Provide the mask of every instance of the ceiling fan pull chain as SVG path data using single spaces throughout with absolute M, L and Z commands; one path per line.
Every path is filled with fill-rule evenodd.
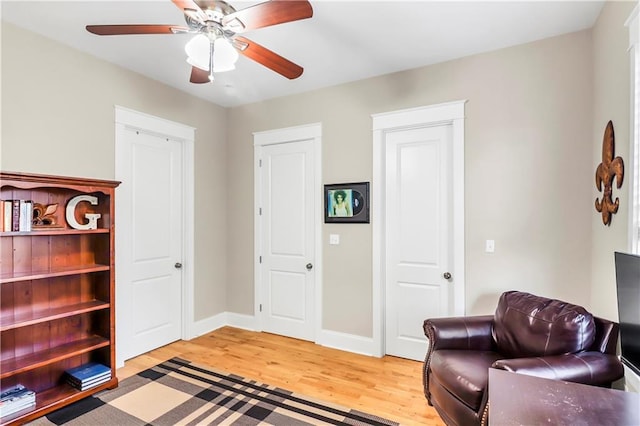
M 214 73 L 213 75 L 214 69 L 214 40 L 210 40 L 210 45 L 209 66 L 209 79 L 212 83 L 214 80 Z

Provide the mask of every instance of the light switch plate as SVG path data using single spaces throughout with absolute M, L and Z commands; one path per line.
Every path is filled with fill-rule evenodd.
M 330 234 L 329 243 L 331 245 L 339 245 L 340 243 L 340 235 L 338 234 Z
M 485 247 L 485 251 L 488 253 L 493 253 L 495 250 L 495 241 L 493 240 L 486 240 Z

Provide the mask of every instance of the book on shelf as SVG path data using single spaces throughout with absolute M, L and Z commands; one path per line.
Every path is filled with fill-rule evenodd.
M 36 403 L 35 398 L 17 402 L 18 403 L 4 404 L 0 405 L 0 417 L 5 417 L 19 412 L 23 412 L 29 411 L 35 408 Z
M 91 362 L 68 370 L 66 370 L 67 382 L 73 386 L 80 389 L 97 385 L 107 381 L 111 379 L 111 368 L 96 362 Z
M 33 212 L 33 201 L 29 200 L 0 200 L 0 207 L 1 211 L 0 216 L 0 231 L 5 232 L 29 232 L 32 230 Z
M 0 393 L 0 403 L 10 403 L 14 401 L 18 401 L 24 399 L 24 398 L 35 397 L 35 393 L 31 390 L 28 389 L 20 384 L 18 384 L 5 390 Z
M 5 412 L 0 409 L 0 417 L 5 418 L 3 419 L 11 420 L 11 418 L 15 418 L 23 415 L 29 412 L 34 410 L 36 407 L 36 402 L 34 401 L 24 406 L 14 409 Z
M 11 231 L 18 232 L 19 230 L 20 208 L 20 200 L 12 200 L 13 209 L 12 210 L 12 226 Z
M 110 375 L 94 380 L 90 381 L 80 384 L 76 382 L 72 382 L 71 380 L 67 379 L 67 383 L 73 387 L 81 391 L 82 391 L 95 387 L 99 385 L 110 381 L 111 379 L 111 375 Z
M 108 381 L 111 377 L 110 371 L 105 373 L 101 374 L 94 377 L 83 380 L 79 380 L 69 375 L 67 375 L 67 382 L 75 386 L 80 386 L 89 385 L 96 382 L 100 381 L 106 378 Z
M 8 232 L 11 230 L 12 220 L 12 202 L 3 200 L 2 203 L 2 207 L 4 212 L 3 225 L 2 231 L 4 231 Z
M 0 393 L 0 417 L 11 415 L 23 410 L 26 411 L 35 408 L 36 398 L 35 392 L 26 388 L 22 385 L 18 384 Z
M 20 232 L 30 232 L 31 230 L 33 214 L 33 202 L 30 200 L 19 200 L 20 204 L 19 229 Z

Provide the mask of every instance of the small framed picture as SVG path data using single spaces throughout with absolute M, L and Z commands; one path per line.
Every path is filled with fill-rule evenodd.
M 369 182 L 361 182 L 359 183 L 329 184 L 324 186 L 325 204 L 325 223 L 369 223 Z

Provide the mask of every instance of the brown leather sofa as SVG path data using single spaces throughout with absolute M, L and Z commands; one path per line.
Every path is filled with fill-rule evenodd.
M 624 375 L 623 367 L 616 354 L 618 324 L 594 316 L 579 306 L 522 292 L 511 291 L 501 294 L 495 315 L 428 319 L 424 321 L 423 328 L 430 343 L 423 369 L 424 392 L 429 404 L 435 408 L 447 425 L 467 425 L 488 424 L 488 368 L 496 368 L 529 375 L 607 387 Z

